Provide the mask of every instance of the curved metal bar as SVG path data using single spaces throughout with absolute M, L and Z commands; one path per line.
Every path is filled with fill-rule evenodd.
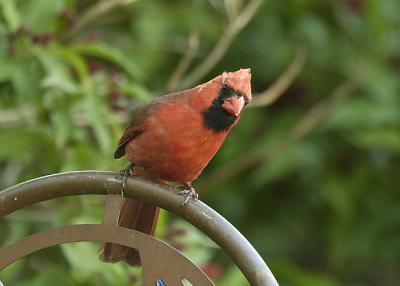
M 217 243 L 222 249 L 228 253 L 249 281 L 252 286 L 274 286 L 278 284 L 271 271 L 257 252 L 238 230 L 231 225 L 227 220 L 202 202 L 191 200 L 186 206 L 181 207 L 182 198 L 172 189 L 158 185 L 140 178 L 129 178 L 126 183 L 123 196 L 140 200 L 158 206 L 171 212 L 192 223 Z M 0 217 L 31 204 L 54 198 L 73 195 L 121 193 L 121 178 L 116 172 L 82 171 L 64 173 L 42 177 L 15 186 L 0 192 Z
M 213 282 L 194 264 L 179 252 L 167 244 L 151 236 L 129 229 L 115 226 L 113 227 L 107 225 L 97 224 L 81 224 L 55 228 L 33 234 L 11 245 L 0 251 L 0 270 L 22 257 L 26 256 L 42 249 L 61 244 L 73 242 L 86 241 L 107 241 L 135 248 L 139 250 L 141 257 L 144 285 L 156 285 L 158 279 L 162 279 L 166 285 L 182 285 L 182 279 L 186 278 L 194 285 L 214 286 Z

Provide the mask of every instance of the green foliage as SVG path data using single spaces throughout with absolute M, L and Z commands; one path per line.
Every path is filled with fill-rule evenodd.
M 307 62 L 300 75 L 278 101 L 269 107 L 247 109 L 218 154 L 196 184 L 201 197 L 240 229 L 270 265 L 282 285 L 379 285 L 399 285 L 400 237 L 399 184 L 400 148 L 400 30 L 400 1 L 358 1 L 354 0 L 326 1 L 270 0 L 263 3 L 249 23 L 234 39 L 228 50 L 212 69 L 204 74 L 203 82 L 224 71 L 252 67 L 254 95 L 270 86 L 290 62 L 299 43 L 307 47 Z M 97 1 L 46 0 L 0 0 L 0 187 L 4 188 L 26 180 L 61 171 L 91 169 L 102 170 L 120 170 L 127 162 L 112 160 L 113 149 L 124 127 L 129 124 L 133 111 L 166 92 L 168 81 L 186 50 L 188 36 L 193 30 L 199 34 L 199 46 L 186 75 L 207 58 L 234 17 L 243 10 L 248 1 L 103 1 L 116 4 L 103 10 Z M 140 273 L 121 264 L 103 264 L 97 260 L 98 244 L 78 243 L 44 250 L 12 265 L 0 273 L 0 279 L 7 285 L 130 285 L 132 277 Z M 103 199 L 91 196 L 50 201 L 20 211 L 0 220 L 0 245 L 4 246 L 31 233 L 58 225 L 100 221 Z M 208 272 L 219 285 L 245 285 L 245 279 L 228 257 L 198 231 L 163 212 L 157 233 L 165 240 L 183 247 L 185 253 Z M 340 100 L 331 100 L 333 90 L 355 74 L 361 75 L 357 86 Z M 317 124 L 297 127 L 306 117 Z M 321 102 L 329 103 L 310 115 L 306 115 Z

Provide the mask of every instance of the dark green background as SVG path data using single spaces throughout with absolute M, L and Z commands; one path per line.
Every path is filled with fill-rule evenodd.
M 400 2 L 396 0 L 340 0 L 336 1 L 298 0 L 271 0 L 263 2 L 248 24 L 234 39 L 220 60 L 193 85 L 206 81 L 226 70 L 230 71 L 247 67 L 252 68 L 254 97 L 274 83 L 291 63 L 299 46 L 306 51 L 306 62 L 299 75 L 287 91 L 272 105 L 247 109 L 216 157 L 195 184 L 201 198 L 232 222 L 260 252 L 282 285 L 316 286 L 353 285 L 399 285 L 400 281 L 400 80 Z M 188 1 L 108 1 L 105 8 L 95 1 L 51 0 L 0 0 L 0 187 L 5 188 L 25 180 L 53 173 L 72 170 L 120 170 L 127 162 L 112 160 L 113 149 L 133 110 L 166 92 L 169 79 L 187 48 L 187 37 L 197 33 L 199 44 L 186 76 L 206 60 L 232 21 L 251 2 L 230 0 Z M 41 285 L 129 285 L 136 272 L 120 264 L 103 264 L 97 261 L 98 244 L 80 243 L 49 249 L 14 264 L 0 273 L 0 279 L 8 286 Z M 64 224 L 100 221 L 102 198 L 82 197 L 50 201 L 17 212 L 0 221 L 0 244 L 4 245 L 33 232 Z M 186 254 L 206 269 L 219 285 L 245 285 L 243 278 L 227 257 L 194 228 L 163 213 L 157 230 L 163 239 L 183 248 Z

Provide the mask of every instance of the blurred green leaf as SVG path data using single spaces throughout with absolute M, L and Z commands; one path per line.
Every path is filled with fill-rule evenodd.
M 126 82 L 127 83 L 123 83 L 121 87 L 123 92 L 124 92 L 128 95 L 133 97 L 137 97 L 142 100 L 148 103 L 150 103 L 153 98 L 152 95 L 147 89 L 140 85 L 139 84 Z
M 72 244 L 62 244 L 62 250 L 66 257 L 73 271 L 72 275 L 75 281 L 88 281 L 89 285 L 94 285 L 89 281 L 99 281 L 96 283 L 105 284 L 113 284 L 116 278 L 122 285 L 129 285 L 129 276 L 127 276 L 122 266 L 117 264 L 106 264 L 100 261 L 98 257 L 98 245 L 87 243 L 74 243 Z M 102 274 L 101 269 L 107 269 L 114 275 L 110 275 L 106 273 Z
M 1 130 L 0 135 L 0 160 L 20 159 L 39 151 L 40 149 L 44 150 L 51 147 L 51 141 L 49 137 L 44 133 L 29 129 L 13 129 L 7 130 Z
M 66 6 L 67 1 L 61 0 L 52 1 L 44 0 L 23 0 L 19 5 L 20 9 L 21 21 L 23 26 L 36 33 L 55 32 L 62 9 Z
M 33 102 L 37 103 L 40 98 L 40 94 L 41 90 L 40 85 L 40 80 L 41 72 L 37 64 L 33 62 L 18 62 L 10 69 L 11 75 L 11 82 L 14 89 L 17 100 L 20 104 L 24 104 L 28 102 Z
M 381 149 L 395 152 L 400 153 L 400 123 L 398 126 L 388 127 L 376 128 L 365 130 L 359 130 L 347 135 L 351 141 L 358 145 L 362 148 Z
M 191 258 L 194 263 L 201 266 L 206 264 L 210 259 L 212 255 L 211 249 L 216 249 L 219 247 L 200 231 L 194 228 L 190 227 L 188 223 L 183 221 L 179 221 L 174 226 L 178 229 L 183 229 L 185 234 L 181 236 L 179 236 L 174 240 L 178 243 L 186 246 L 183 251 L 184 254 Z
M 49 285 L 56 284 L 62 286 L 67 286 L 74 285 L 75 281 L 70 277 L 64 277 L 66 276 L 64 271 L 63 270 L 56 267 L 49 267 L 48 269 L 33 279 L 24 283 L 19 283 L 16 285 L 21 286 L 36 286 Z M 62 279 L 59 278 L 62 277 Z
M 274 269 L 279 277 L 280 277 L 283 284 L 290 286 L 338 286 L 343 284 L 338 282 L 335 278 L 328 276 L 330 275 L 325 275 L 321 273 L 305 271 L 297 266 L 292 264 L 289 262 L 278 262 L 280 263 L 274 262 Z
M 42 79 L 41 85 L 45 88 L 54 88 L 66 93 L 71 94 L 79 92 L 79 87 L 70 72 L 70 71 L 60 58 L 57 57 L 53 54 L 48 51 L 36 46 L 31 49 L 36 58 L 42 65 L 46 72 L 46 76 Z
M 15 1 L 11 0 L 0 0 L 0 5 L 3 15 L 3 16 L 7 22 L 9 30 L 14 33 L 18 28 L 20 24 L 21 19 L 20 18 L 19 12 L 15 4 Z
M 327 128 L 333 128 L 346 130 L 350 130 L 358 128 L 372 127 L 394 125 L 400 122 L 400 109 L 398 106 L 391 104 L 383 104 L 367 98 L 353 98 L 341 104 L 331 115 L 325 123 Z
M 267 160 L 252 173 L 253 184 L 261 185 L 286 176 L 303 168 L 313 169 L 318 167 L 320 163 L 320 151 L 316 145 L 305 142 L 302 142 L 292 146 L 289 146 L 282 151 L 276 151 L 280 153 L 279 157 L 275 157 L 271 160 Z
M 9 81 L 12 77 L 12 76 L 16 71 L 16 66 L 17 64 L 13 61 L 6 58 L 0 57 L 0 60 L 2 64 L 0 67 L 0 82 L 3 81 Z
M 247 280 L 242 273 L 237 267 L 231 267 L 227 269 L 227 271 L 222 279 L 218 281 L 219 285 L 241 286 L 250 285 Z
M 142 72 L 140 70 L 132 60 L 120 50 L 112 47 L 104 43 L 100 43 L 85 44 L 81 44 L 73 46 L 72 49 L 81 54 L 87 56 L 95 57 L 109 62 L 116 65 L 125 70 L 128 74 L 134 78 L 139 79 L 143 78 Z

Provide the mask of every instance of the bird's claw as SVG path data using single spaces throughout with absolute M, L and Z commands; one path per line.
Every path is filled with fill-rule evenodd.
M 199 197 L 195 190 L 192 186 L 188 185 L 188 189 L 182 190 L 179 194 L 183 196 L 184 198 L 184 200 L 181 206 L 182 207 L 186 205 L 188 203 L 189 199 L 194 199 L 192 200 L 197 201 Z
M 133 176 L 132 170 L 133 164 L 131 164 L 126 167 L 126 168 L 119 171 L 120 176 L 122 176 L 122 182 L 121 191 L 121 195 L 124 196 L 124 192 L 127 180 L 129 176 Z
M 129 164 L 126 168 L 119 171 L 119 174 L 122 176 L 126 177 L 134 175 L 132 173 L 132 167 L 134 166 L 133 164 Z

